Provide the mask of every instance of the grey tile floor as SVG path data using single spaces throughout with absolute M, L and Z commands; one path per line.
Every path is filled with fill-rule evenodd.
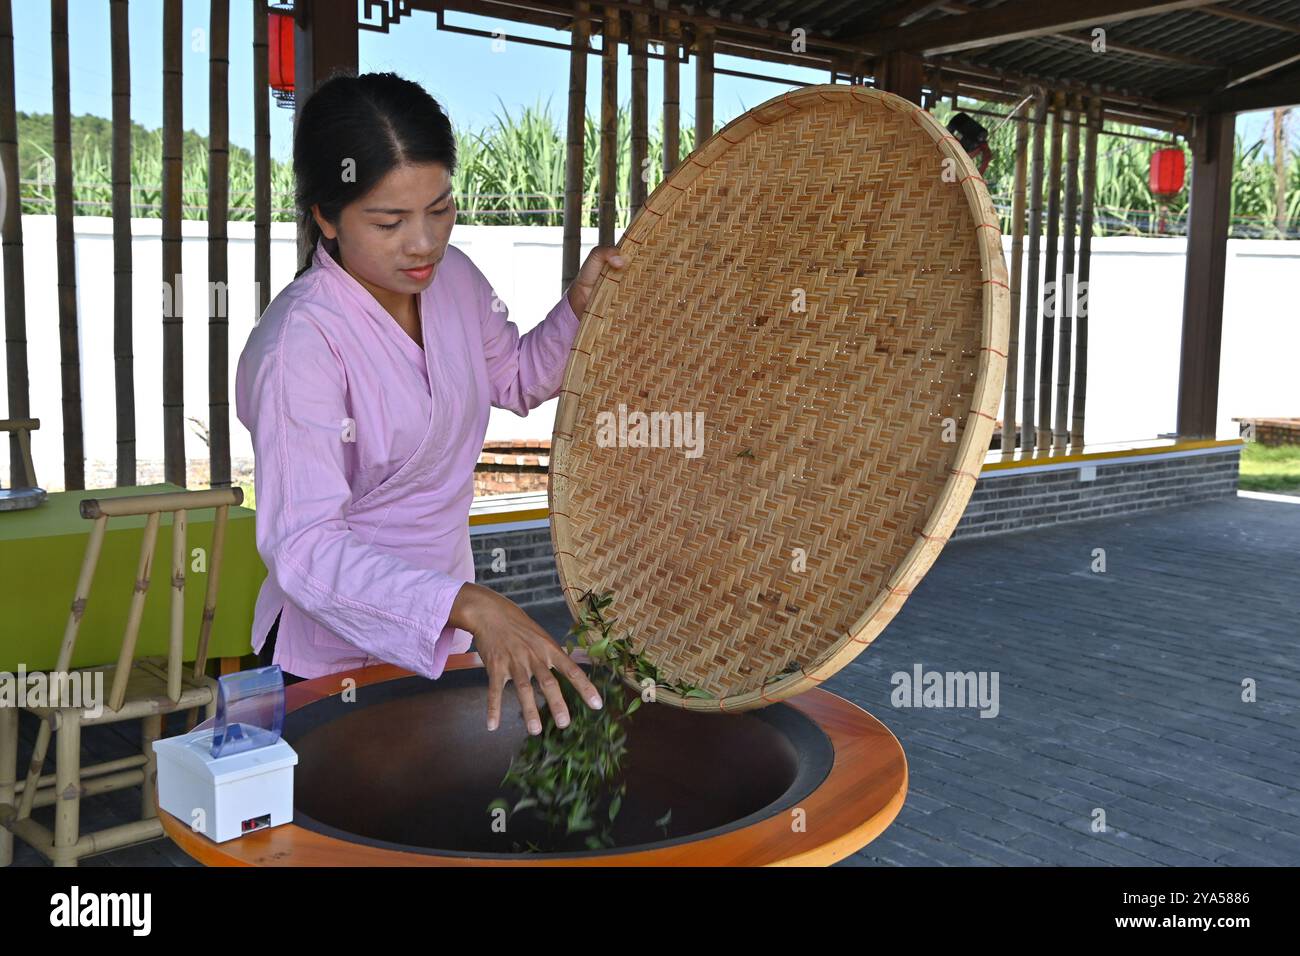
M 949 545 L 900 613 L 876 642 L 824 686 L 880 717 L 901 741 L 909 759 L 910 791 L 899 817 L 880 837 L 840 865 L 1300 865 L 1300 505 L 1233 499 Z M 998 714 L 984 719 L 977 708 L 893 707 L 893 674 L 925 671 L 997 674 Z M 84 866 L 195 865 L 164 838 L 85 859 Z M 130 753 L 138 746 L 138 723 L 89 729 L 84 740 L 94 761 Z M 82 823 L 93 828 L 129 819 L 140 798 L 130 789 L 84 801 Z M 558 605 L 529 612 L 558 639 L 570 624 L 567 608 Z M 46 865 L 43 858 L 17 840 L 15 865 Z M 27 716 L 22 725 L 25 765 L 37 724 Z M 1242 702 L 1243 680 L 1255 682 L 1257 702 Z M 1105 572 L 1096 572 L 1096 549 L 1104 549 Z

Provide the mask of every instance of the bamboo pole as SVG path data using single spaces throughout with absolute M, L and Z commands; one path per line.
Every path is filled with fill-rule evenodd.
M 212 544 L 207 567 L 207 585 L 199 638 L 192 676 L 197 679 L 204 675 L 211 632 L 215 616 L 219 585 L 219 578 L 224 549 L 224 541 L 230 505 L 220 505 L 215 509 Z
M 1010 255 L 1010 321 L 1004 397 L 1004 409 L 1001 439 L 1001 450 L 1003 457 L 1012 456 L 1017 444 L 1017 416 L 1020 307 L 1023 251 L 1025 227 L 1028 129 L 1025 113 L 1029 106 L 1027 101 L 1017 112 L 1013 121 L 1016 125 L 1012 218 L 1012 241 Z
M 116 483 L 120 488 L 136 485 L 136 430 L 133 355 L 131 152 L 129 20 L 128 0 L 110 0 L 112 135 L 111 155 L 114 292 L 114 367 L 116 412 L 117 472 Z
M 9 706 L 0 706 L 0 806 L 14 806 L 17 798 L 16 767 L 18 756 L 18 708 Z M 13 863 L 13 832 L 6 826 L 0 824 L 0 867 L 7 867 Z
M 1045 280 L 1042 300 L 1038 408 L 1038 423 L 1035 446 L 1040 450 L 1050 449 L 1052 417 L 1051 393 L 1056 311 L 1059 307 L 1060 293 L 1057 273 L 1062 162 L 1061 154 L 1063 133 L 1062 116 L 1065 95 L 1058 91 L 1052 96 L 1052 135 L 1049 158 Z
M 209 115 L 208 236 L 209 412 L 210 487 L 228 487 L 231 483 L 231 461 L 229 395 L 228 253 L 227 224 L 229 209 L 229 89 L 229 0 L 210 0 L 209 59 Z
M 163 325 L 163 415 L 165 480 L 182 487 L 187 486 L 184 423 L 183 356 L 183 313 L 181 239 L 182 186 L 182 70 L 183 28 L 181 0 L 163 0 L 163 78 L 162 219 L 161 230 L 162 272 L 165 291 Z
M 5 207 L 3 226 L 0 230 L 0 248 L 3 260 L 8 413 L 9 418 L 26 419 L 31 418 L 25 307 L 25 281 L 21 217 L 20 182 L 14 76 L 14 41 L 10 0 L 0 0 L 0 169 L 11 196 Z M 18 475 L 24 467 L 17 433 L 10 432 L 10 476 Z
M 152 744 L 163 736 L 163 714 L 151 714 L 141 720 L 141 752 L 145 759 L 145 763 L 142 769 L 141 802 L 141 820 L 156 819 L 158 807 L 156 799 L 157 779 L 157 753 Z
M 680 161 L 680 74 L 678 58 L 680 47 L 678 42 L 679 30 L 679 20 L 670 17 L 666 22 L 663 68 L 664 82 L 662 119 L 663 125 L 663 174 L 666 179 Z
M 578 275 L 581 258 L 581 227 L 587 223 L 583 208 L 585 189 L 584 177 L 587 76 L 587 64 L 590 30 L 590 4 L 585 0 L 577 0 L 572 26 L 569 68 L 569 89 L 566 140 L 564 230 L 561 293 L 565 292 Z
M 59 798 L 55 806 L 55 825 L 51 859 L 54 867 L 70 867 L 76 865 L 78 854 L 80 794 L 80 753 L 81 735 L 80 712 L 75 710 L 61 711 L 61 723 L 56 744 L 56 788 Z M 34 786 L 31 795 L 34 799 L 36 789 Z
M 169 644 L 167 674 L 168 696 L 173 703 L 179 703 L 182 690 L 182 662 L 184 650 L 183 640 L 185 571 L 188 554 L 187 541 L 187 510 L 178 508 L 173 514 L 172 537 L 172 569 Z
M 1034 384 L 1036 375 L 1042 218 L 1043 159 L 1046 123 L 1047 93 L 1039 88 L 1033 101 L 1033 144 L 1031 160 L 1028 233 L 1029 238 L 1026 287 L 1024 293 L 1024 315 L 1025 327 L 1023 339 L 1024 351 L 1021 396 L 1021 448 L 1034 448 L 1035 398 Z
M 648 166 L 648 74 L 646 49 L 648 26 L 648 13 L 636 12 L 632 16 L 632 33 L 629 45 L 631 57 L 630 152 L 629 177 L 629 221 L 636 218 L 647 198 Z
M 80 513 L 83 518 L 94 519 L 103 515 L 113 517 L 133 515 L 146 515 L 152 512 L 182 509 L 197 509 L 227 505 L 240 505 L 244 499 L 241 487 L 142 494 L 119 498 L 83 499 L 80 503 Z
M 1063 247 L 1062 280 L 1057 299 L 1060 314 L 1055 416 L 1053 432 L 1053 448 L 1059 451 L 1065 449 L 1069 438 L 1068 419 L 1070 408 L 1070 386 L 1073 351 L 1073 317 L 1076 292 L 1075 229 L 1078 207 L 1079 125 L 1077 119 L 1081 114 L 1082 98 L 1077 94 L 1071 98 L 1070 109 L 1062 114 L 1067 127 L 1062 241 Z
M 270 302 L 271 156 L 269 114 L 269 71 L 268 14 L 266 0 L 253 0 L 253 99 L 254 139 L 254 276 L 257 316 L 261 315 Z
M 599 241 L 601 245 L 613 245 L 616 227 L 617 167 L 618 142 L 617 134 L 617 64 L 619 33 L 619 9 L 608 5 L 604 10 L 602 46 L 601 131 L 599 187 L 600 196 Z
M 75 649 L 76 640 L 104 539 L 108 516 L 102 515 L 95 519 L 90 533 L 69 615 L 55 668 L 55 673 L 65 673 L 69 670 Z M 41 721 L 29 766 L 26 786 L 15 819 L 22 820 L 30 816 L 39 778 L 48 750 L 53 724 L 59 711 L 55 711 Z
M 40 428 L 40 419 L 0 419 L 0 431 L 12 433 L 17 436 L 20 469 L 11 474 L 11 488 L 25 488 L 38 487 L 30 445 L 30 432 Z
M 1088 354 L 1088 292 L 1090 272 L 1090 253 L 1093 228 L 1098 138 L 1102 123 L 1102 109 L 1100 97 L 1093 96 L 1088 101 L 1088 123 L 1085 135 L 1082 207 L 1078 271 L 1079 280 L 1077 289 L 1075 367 L 1075 384 L 1071 422 L 1071 445 L 1078 447 L 1084 445 L 1084 439 Z
M 109 700 L 113 710 L 120 710 L 125 700 L 125 693 L 136 651 L 140 623 L 149 586 L 161 512 L 152 512 L 147 517 L 143 532 L 134 585 L 121 647 L 119 653 Z
M 696 123 L 695 148 L 697 149 L 714 133 L 714 72 L 713 67 L 715 34 L 712 26 L 702 25 L 698 29 L 696 40 Z
M 80 337 L 78 327 L 71 134 L 67 0 L 50 0 L 52 84 L 52 146 L 54 170 L 56 281 L 61 363 L 61 384 L 63 423 L 64 482 L 67 490 L 80 490 L 85 488 L 85 463 L 81 392 Z

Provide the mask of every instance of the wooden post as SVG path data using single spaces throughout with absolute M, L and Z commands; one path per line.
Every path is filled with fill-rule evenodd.
M 229 410 L 229 351 L 227 223 L 229 208 L 228 76 L 229 72 L 229 0 L 210 0 L 209 62 L 209 143 L 208 220 L 209 424 L 210 487 L 225 487 L 231 484 L 230 415 Z
M 3 169 L 3 179 L 8 192 L 0 241 L 3 257 L 8 417 L 16 419 L 30 419 L 30 404 L 25 307 L 25 292 L 20 183 L 15 96 L 12 12 L 10 0 L 0 0 L 0 163 Z M 10 477 L 23 474 L 24 465 L 16 433 L 10 432 Z
M 1071 421 L 1070 445 L 1078 447 L 1084 445 L 1085 409 L 1086 405 L 1089 280 L 1090 274 L 1090 251 L 1093 227 L 1098 136 L 1102 125 L 1102 110 L 1100 97 L 1093 96 L 1088 100 L 1088 122 L 1085 136 L 1082 209 L 1078 271 L 1079 276 L 1076 314 L 1075 383 Z
M 1012 241 L 1010 255 L 1010 322 L 1003 406 L 1004 410 L 1001 437 L 1001 452 L 1004 457 L 1012 456 L 1017 444 L 1017 379 L 1019 355 L 1019 325 L 1023 251 L 1025 227 L 1028 130 L 1025 113 L 1029 106 L 1026 102 L 1017 112 L 1014 120 L 1016 127 L 1012 217 Z
M 1216 438 L 1221 339 L 1234 146 L 1235 113 L 1199 113 L 1192 138 L 1193 155 L 1184 292 L 1177 421 L 1177 433 L 1182 438 Z
M 629 45 L 631 58 L 630 150 L 629 179 L 629 222 L 634 219 L 644 204 L 647 196 L 648 166 L 648 103 L 646 46 L 648 26 L 648 13 L 636 12 L 632 16 L 632 33 Z
M 358 3 L 333 0 L 295 0 L 294 8 L 295 26 L 295 58 L 294 81 L 295 121 L 299 114 L 298 107 L 304 104 L 314 90 L 336 70 L 356 72 L 359 61 L 358 28 Z M 302 263 L 309 254 L 304 223 L 298 222 L 298 254 L 295 262 Z
M 55 184 L 56 274 L 60 345 L 63 424 L 64 484 L 67 490 L 85 489 L 85 462 L 82 413 L 81 376 L 77 301 L 71 132 L 67 0 L 50 0 L 52 71 L 52 144 Z
M 183 307 L 181 237 L 182 195 L 182 58 L 184 41 L 181 0 L 163 0 L 163 91 L 162 208 L 161 243 L 164 292 L 163 337 L 163 391 L 164 475 L 166 481 L 182 487 L 187 486 L 187 465 L 185 451 L 183 369 Z
M 1070 102 L 1071 108 L 1062 113 L 1063 121 L 1067 126 L 1065 186 L 1064 184 L 1062 283 L 1058 289 L 1057 302 L 1060 313 L 1055 415 L 1053 433 L 1053 448 L 1064 451 L 1068 440 L 1068 416 L 1070 409 L 1070 384 L 1073 353 L 1073 314 L 1076 295 L 1075 252 L 1075 229 L 1078 201 L 1079 124 L 1081 120 L 1082 97 L 1076 94 Z
M 565 292 L 577 276 L 581 266 L 581 227 L 586 224 L 583 207 L 584 194 L 587 64 L 590 30 L 590 4 L 585 0 L 577 0 L 571 31 L 571 43 L 569 63 L 569 88 L 566 144 L 564 225 L 561 294 Z
M 1029 239 L 1027 268 L 1028 272 L 1024 297 L 1025 328 L 1023 337 L 1024 351 L 1021 397 L 1021 448 L 1033 449 L 1036 444 L 1034 432 L 1036 418 L 1035 407 L 1035 381 L 1037 358 L 1039 291 L 1042 221 L 1043 158 L 1046 128 L 1047 92 L 1040 89 L 1035 94 L 1032 117 L 1033 131 L 1032 157 L 1030 163 L 1030 183 L 1028 233 Z
M 696 44 L 696 87 L 695 148 L 697 149 L 714 133 L 714 75 L 713 68 L 715 29 L 708 25 L 701 25 L 697 27 Z
M 116 483 L 120 488 L 136 485 L 136 428 L 134 382 L 132 272 L 132 198 L 129 24 L 128 0 L 110 0 L 112 135 L 111 155 L 114 292 L 114 362 L 116 421 Z
M 680 75 L 678 58 L 680 47 L 678 41 L 679 21 L 669 17 L 666 21 L 663 68 L 664 72 L 662 123 L 663 127 L 663 175 L 666 179 L 680 161 Z
M 615 7 L 605 7 L 603 17 L 602 56 L 601 124 L 599 185 L 600 199 L 599 226 L 599 244 L 613 245 L 616 225 L 617 169 L 618 148 L 617 125 L 617 63 L 619 32 L 619 10 Z
M 253 0 L 253 80 L 254 158 L 254 273 L 256 313 L 259 317 L 270 302 L 271 170 L 269 111 L 270 107 L 269 72 L 268 14 L 265 0 Z
M 881 89 L 900 96 L 921 106 L 923 74 L 923 59 L 918 55 L 902 51 L 891 51 L 881 58 L 878 77 Z
M 1057 272 L 1062 161 L 1062 115 L 1065 97 L 1058 91 L 1052 95 L 1052 137 L 1049 159 L 1045 278 L 1042 300 L 1038 409 L 1038 422 L 1035 445 L 1038 450 L 1050 449 L 1052 420 L 1051 393 L 1056 311 L 1059 306 L 1060 292 Z

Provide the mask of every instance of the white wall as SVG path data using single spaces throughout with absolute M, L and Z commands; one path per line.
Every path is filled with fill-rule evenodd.
M 1091 283 L 1087 441 L 1096 442 L 1147 438 L 1174 429 L 1183 287 L 1184 239 L 1094 239 Z M 1300 274 L 1300 242 L 1234 240 L 1229 242 L 1219 420 L 1220 436 L 1236 435 L 1232 415 L 1300 415 L 1300 394 L 1295 367 L 1300 350 L 1300 308 L 1290 286 Z M 89 459 L 115 462 L 111 220 L 105 217 L 75 218 L 85 449 Z M 32 413 L 43 425 L 32 438 L 38 479 L 48 490 L 62 487 L 62 418 L 53 216 L 23 216 L 29 371 Z M 524 333 L 537 324 L 560 298 L 561 227 L 491 227 L 458 225 L 452 241 L 470 255 L 511 309 L 510 317 Z M 162 459 L 162 331 L 160 219 L 133 220 L 137 458 Z M 183 222 L 186 414 L 207 421 L 206 222 Z M 231 402 L 234 368 L 254 316 L 252 223 L 229 223 L 229 291 Z M 550 438 L 555 407 L 552 401 L 524 418 L 493 408 L 487 439 Z M 289 282 L 297 267 L 293 224 L 277 223 L 272 226 L 272 294 Z M 251 442 L 232 411 L 232 455 L 251 456 Z M 207 448 L 187 424 L 187 456 L 204 458 Z M 596 229 L 584 229 L 583 255 L 596 242 Z M 0 453 L 0 481 L 8 484 L 8 456 Z M 0 362 L 0 389 L 7 371 Z
M 1085 441 L 1092 443 L 1143 439 L 1175 431 L 1185 267 L 1186 239 L 1110 237 L 1093 240 L 1088 302 L 1088 371 Z M 1294 369 L 1300 350 L 1300 305 L 1290 291 L 1300 274 L 1300 242 L 1280 240 L 1228 240 L 1217 436 L 1225 438 L 1239 434 L 1233 416 L 1300 416 L 1300 378 Z M 1024 323 L 1022 302 L 1019 328 L 1023 363 Z M 1010 259 L 1010 238 L 1004 236 L 1004 254 Z M 1027 252 L 1021 268 L 1027 271 Z M 1023 384 L 1023 367 L 1017 382 Z M 1055 377 L 1056 356 L 1051 365 Z

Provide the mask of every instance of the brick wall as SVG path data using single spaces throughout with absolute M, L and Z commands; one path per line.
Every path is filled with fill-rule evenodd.
M 1127 463 L 1120 461 L 1095 466 L 1095 477 L 1089 481 L 1081 480 L 1079 467 L 1045 472 L 1039 471 L 1000 476 L 996 470 L 982 475 L 952 539 L 971 538 L 1056 524 L 1159 509 L 1181 504 L 1236 495 L 1240 446 L 1210 453 Z
M 521 607 L 563 600 L 553 551 L 549 526 L 470 535 L 475 565 L 475 581 L 505 595 Z M 504 571 L 493 570 L 493 562 L 499 556 L 493 553 L 496 548 L 504 549 L 500 555 L 504 562 Z
M 952 539 L 988 536 L 1050 525 L 1154 510 L 1236 494 L 1240 447 L 1232 447 L 1210 453 L 1133 462 L 1119 461 L 1095 466 L 1095 478 L 1081 481 L 1079 468 L 1000 475 L 995 471 L 982 475 Z M 548 526 L 472 535 L 477 582 L 504 594 L 522 607 L 563 600 Z M 505 573 L 492 571 L 493 548 L 504 548 Z
M 1260 445 L 1274 447 L 1286 445 L 1300 445 L 1300 419 L 1292 418 L 1234 418 L 1233 421 L 1240 423 L 1244 438 L 1247 430 L 1253 427 L 1253 440 Z
M 550 439 L 523 441 L 485 441 L 474 476 L 474 497 L 480 497 L 499 494 L 521 493 L 547 490 L 548 475 L 544 471 L 522 472 L 507 470 L 492 470 L 493 466 L 523 465 L 544 468 L 549 465 Z

